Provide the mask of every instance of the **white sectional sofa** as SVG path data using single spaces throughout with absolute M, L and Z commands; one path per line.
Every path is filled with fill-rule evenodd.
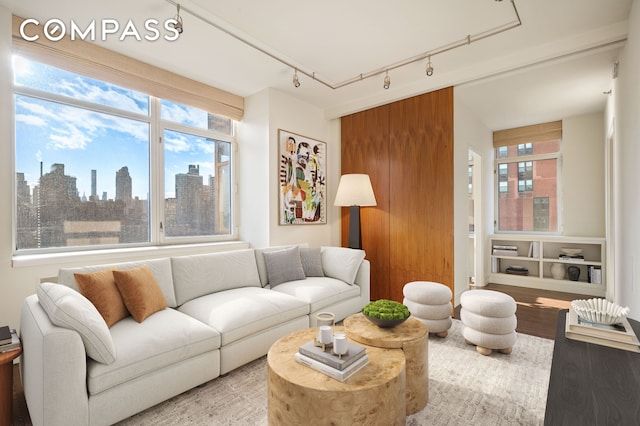
M 333 312 L 338 320 L 360 311 L 370 298 L 370 267 L 362 251 L 336 247 L 310 248 L 291 246 L 167 258 L 59 270 L 58 283 L 42 283 L 35 294 L 26 298 L 23 305 L 20 330 L 23 346 L 21 372 L 28 409 L 33 425 L 103 425 L 112 424 L 265 355 L 273 342 L 289 332 L 315 325 L 315 313 L 322 311 Z M 151 272 L 163 307 L 139 322 L 130 315 L 109 326 L 92 303 L 80 293 L 75 274 L 90 275 L 111 269 L 133 274 L 147 267 Z M 146 304 L 145 298 L 135 303 Z

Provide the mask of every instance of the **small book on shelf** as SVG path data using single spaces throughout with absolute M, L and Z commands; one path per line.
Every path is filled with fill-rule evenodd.
M 0 353 L 8 352 L 11 351 L 16 350 L 20 348 L 20 340 L 15 329 L 10 330 L 11 336 L 11 341 L 8 343 L 0 345 Z
M 351 342 L 347 341 L 347 354 L 343 355 L 340 357 L 333 355 L 330 351 L 324 352 L 321 347 L 315 346 L 314 341 L 309 341 L 299 347 L 298 352 L 317 361 L 327 365 L 338 370 L 343 370 L 366 354 L 366 351 L 364 347 Z
M 587 330 L 579 328 L 575 328 L 577 324 L 571 324 L 571 313 L 567 312 L 566 317 L 565 336 L 569 339 L 596 344 L 603 346 L 620 349 L 633 352 L 640 353 L 640 346 L 634 332 L 635 341 L 631 342 L 612 338 L 607 334 L 605 338 L 601 335 L 597 335 L 593 333 L 593 330 Z M 633 332 L 629 324 L 629 329 Z
M 11 343 L 12 339 L 12 335 L 9 326 L 0 326 L 0 345 Z
M 343 370 L 336 369 L 314 359 L 301 354 L 299 351 L 294 356 L 294 358 L 297 362 L 313 369 L 341 382 L 345 381 L 366 366 L 368 363 L 369 358 L 367 354 L 361 357 L 355 362 L 350 365 Z

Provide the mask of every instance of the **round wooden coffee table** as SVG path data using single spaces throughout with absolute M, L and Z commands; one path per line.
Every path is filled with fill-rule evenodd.
M 0 353 L 0 426 L 11 425 L 13 422 L 13 360 L 21 354 L 22 350 L 20 348 L 15 350 L 2 353 Z
M 304 424 L 349 425 L 405 425 L 406 415 L 405 382 L 405 357 L 401 350 L 390 350 L 373 347 L 365 347 L 370 360 L 364 368 L 345 381 L 341 382 L 296 362 L 294 356 L 299 346 L 313 339 L 317 332 L 317 327 L 297 331 L 283 337 L 272 345 L 267 355 L 268 375 L 268 419 L 270 425 L 291 425 L 298 426 Z M 343 330 L 343 327 L 333 327 L 334 331 Z
M 402 349 L 406 358 L 406 401 L 407 415 L 413 414 L 423 409 L 428 401 L 428 328 L 415 318 L 410 318 L 402 324 L 393 328 L 380 328 L 367 319 L 361 312 L 344 319 L 344 326 L 348 337 L 358 343 L 370 346 L 391 349 Z

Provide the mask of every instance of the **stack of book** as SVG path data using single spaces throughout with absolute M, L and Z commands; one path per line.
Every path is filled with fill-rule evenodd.
M 364 347 L 355 344 L 351 342 L 347 342 L 348 348 L 348 353 L 339 357 L 331 353 L 331 347 L 326 352 L 320 347 L 316 346 L 314 341 L 310 341 L 300 346 L 297 353 L 294 355 L 294 359 L 298 362 L 342 382 L 343 382 L 360 370 L 368 363 L 368 356 Z
M 518 255 L 518 250 L 517 246 L 509 245 L 493 245 L 493 249 L 492 253 L 493 255 L 504 256 L 510 256 L 517 257 Z
M 16 350 L 20 348 L 20 341 L 15 329 L 11 329 L 7 326 L 0 326 L 0 353 Z
M 559 259 L 563 260 L 578 261 L 584 261 L 584 256 L 579 254 L 575 255 L 561 254 L 559 255 Z
M 565 336 L 569 339 L 577 340 L 629 351 L 640 353 L 640 343 L 633 329 L 626 318 L 620 323 L 612 325 L 607 325 L 589 322 L 579 317 L 573 309 L 569 309 L 566 316 Z
M 527 276 L 529 272 L 527 267 L 522 266 L 514 265 L 510 265 L 512 266 L 507 267 L 505 271 L 508 274 L 520 275 Z

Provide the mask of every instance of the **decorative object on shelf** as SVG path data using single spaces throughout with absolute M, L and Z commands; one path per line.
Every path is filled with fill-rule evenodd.
M 560 248 L 561 252 L 567 255 L 572 256 L 582 253 L 583 249 L 579 248 Z
M 411 316 L 407 306 L 401 303 L 395 301 L 384 299 L 380 299 L 366 305 L 363 309 L 363 314 L 366 318 L 379 327 L 384 328 L 392 328 L 404 322 Z
M 326 224 L 326 143 L 284 130 L 278 129 L 279 157 L 279 172 L 278 176 L 279 200 L 279 225 L 320 224 Z
M 571 265 L 567 267 L 567 274 L 569 278 L 569 280 L 574 281 L 578 281 L 580 276 L 580 270 L 579 266 Z
M 551 266 L 551 274 L 553 278 L 559 280 L 564 279 L 565 275 L 565 264 L 561 263 L 553 263 Z
M 335 206 L 350 207 L 349 220 L 348 248 L 362 249 L 360 214 L 360 206 L 376 206 L 377 204 L 370 180 L 369 175 L 365 174 L 346 174 L 341 176 L 338 187 L 334 203 Z
M 574 309 L 580 318 L 590 322 L 610 325 L 622 322 L 627 316 L 630 310 L 628 307 L 622 307 L 605 299 L 599 298 L 595 298 L 591 299 L 583 299 L 573 300 L 571 303 L 572 309 Z

